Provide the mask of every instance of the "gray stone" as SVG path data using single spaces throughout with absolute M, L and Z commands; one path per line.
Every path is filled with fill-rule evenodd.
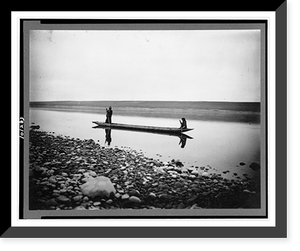
M 185 206 L 182 202 L 176 207 L 179 209 L 184 209 L 185 207 Z
M 154 198 L 152 199 L 156 198 L 156 194 L 152 192 L 150 192 L 149 197 Z
M 78 206 L 73 209 L 75 210 L 85 210 L 87 209 L 83 206 Z
M 123 194 L 121 198 L 122 200 L 129 199 L 129 195 L 127 194 Z
M 45 204 L 49 207 L 53 206 L 57 206 L 58 205 L 57 201 L 53 198 L 54 199 L 50 199 L 45 202 Z
M 114 200 L 110 199 L 105 202 L 108 204 L 112 204 L 114 202 L 112 201 Z
M 78 195 L 73 197 L 73 201 L 77 202 L 81 200 L 83 197 L 82 195 Z
M 83 175 L 80 173 L 76 173 L 78 174 L 73 174 L 73 177 L 81 177 Z
M 159 197 L 159 199 L 164 200 L 168 199 L 169 195 L 168 197 L 168 194 L 160 194 Z
M 66 204 L 70 202 L 70 199 L 63 195 L 60 195 L 60 196 L 56 198 L 56 201 Z
M 55 176 L 51 176 L 48 180 L 50 182 L 55 184 L 56 183 L 57 183 L 56 177 Z
M 111 193 L 115 194 L 116 191 L 112 183 L 109 178 L 102 176 L 98 176 L 100 177 L 92 178 L 85 183 L 86 184 L 81 185 L 81 190 L 83 194 L 93 198 L 94 197 L 98 196 L 103 197 L 109 197 Z
M 90 176 L 95 177 L 97 176 L 97 173 L 93 171 L 90 171 L 89 174 Z
M 129 201 L 130 201 L 136 204 L 140 204 L 141 202 L 140 198 L 139 198 L 135 196 L 131 196 L 129 199 Z
M 173 206 L 172 204 L 169 204 L 165 206 L 166 209 L 170 209 L 174 207 Z
M 117 199 L 121 197 L 120 193 L 116 193 L 115 195 L 115 199 L 116 197 Z
M 199 172 L 195 169 L 193 170 L 192 170 L 191 174 L 194 175 L 198 176 Z
M 190 209 L 203 209 L 196 204 L 193 204 L 195 205 L 192 205 Z
M 131 196 L 136 196 L 136 197 L 140 196 L 140 192 L 137 190 L 134 189 L 130 191 L 129 194 Z
M 251 191 L 247 189 L 243 190 L 244 193 L 249 194 L 256 194 L 256 192 L 255 191 Z

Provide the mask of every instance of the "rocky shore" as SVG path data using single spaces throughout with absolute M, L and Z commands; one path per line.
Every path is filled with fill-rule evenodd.
M 29 171 L 29 210 L 96 210 L 136 208 L 153 209 L 157 208 L 168 209 L 232 208 L 260 208 L 260 189 L 257 180 L 246 177 L 242 179 L 226 179 L 215 173 L 210 166 L 193 168 L 183 166 L 180 160 L 172 160 L 164 162 L 145 157 L 143 153 L 126 147 L 114 148 L 107 148 L 91 140 L 84 140 L 63 136 L 59 136 L 32 128 L 30 132 Z M 85 191 L 91 181 L 95 183 L 104 181 L 109 183 L 112 188 L 111 192 L 105 193 L 94 193 Z

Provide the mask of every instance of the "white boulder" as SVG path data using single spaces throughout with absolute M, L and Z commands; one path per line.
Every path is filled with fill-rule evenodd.
M 81 190 L 83 194 L 89 197 L 91 197 L 93 198 L 97 196 L 102 197 L 108 197 L 112 194 L 111 193 L 115 194 L 117 192 L 116 191 L 112 183 L 109 178 L 102 176 L 97 176 L 99 177 L 91 178 L 88 181 L 82 185 L 81 186 Z
M 202 177 L 208 177 L 210 175 L 206 172 L 203 172 L 202 175 Z

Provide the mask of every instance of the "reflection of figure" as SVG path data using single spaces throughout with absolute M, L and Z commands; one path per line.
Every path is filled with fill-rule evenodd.
M 109 147 L 112 140 L 111 135 L 111 129 L 105 129 L 105 135 L 106 133 L 105 138 L 105 143 L 109 144 L 108 145 Z
M 185 118 L 183 118 L 180 120 L 179 121 L 181 125 L 180 128 L 182 129 L 186 129 L 187 127 L 187 123 Z
M 110 105 L 109 109 L 106 109 L 106 121 L 104 122 L 108 123 L 112 123 L 112 116 L 113 112 L 111 107 Z
M 183 135 L 181 135 L 180 138 L 179 146 L 181 143 L 181 148 L 184 148 L 186 144 L 187 137 L 186 137 Z

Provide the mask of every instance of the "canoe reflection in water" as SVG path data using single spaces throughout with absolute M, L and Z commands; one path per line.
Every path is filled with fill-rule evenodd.
M 180 136 L 180 140 L 179 145 L 181 145 L 181 148 L 184 148 L 186 144 L 187 139 L 186 135 L 182 134 Z
M 168 136 L 174 136 L 179 137 L 180 141 L 179 142 L 180 147 L 183 148 L 186 146 L 187 139 L 193 139 L 193 138 L 183 133 L 162 132 L 156 131 L 157 132 L 151 131 L 146 131 L 146 130 L 142 132 L 144 132 L 156 134 L 160 134 Z M 112 137 L 111 133 L 112 129 L 107 127 L 107 126 L 98 125 L 93 127 L 95 129 L 105 129 L 105 143 L 106 145 L 106 142 L 109 147 L 112 141 Z M 139 132 L 143 130 L 135 130 L 131 128 L 129 129 L 113 128 L 116 130 L 120 130 L 135 131 Z
M 106 142 L 109 147 L 110 145 L 112 140 L 111 135 L 111 129 L 105 129 L 105 144 Z

